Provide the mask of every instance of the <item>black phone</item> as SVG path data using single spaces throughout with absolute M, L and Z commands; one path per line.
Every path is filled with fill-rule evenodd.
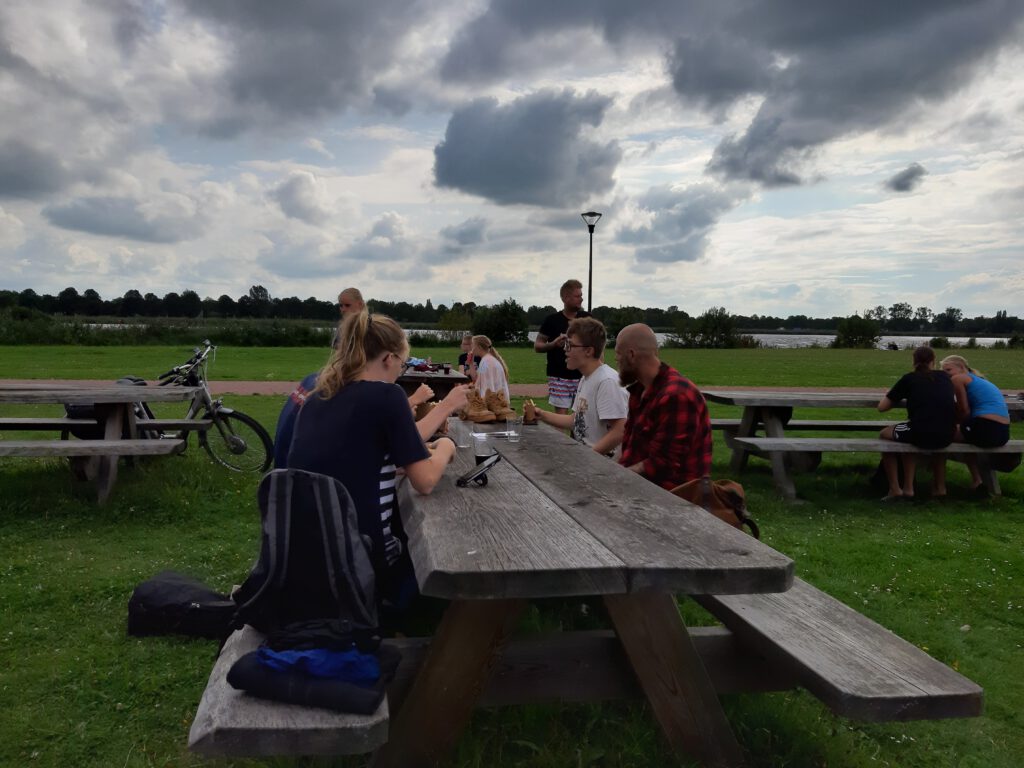
M 457 479 L 455 484 L 459 487 L 467 487 L 470 482 L 475 482 L 480 485 L 487 485 L 487 479 L 486 473 L 497 463 L 502 459 L 501 454 L 495 452 L 489 456 L 481 463 Z

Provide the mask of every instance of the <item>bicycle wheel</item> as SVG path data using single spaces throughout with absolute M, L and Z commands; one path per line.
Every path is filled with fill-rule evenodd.
M 231 470 L 242 472 L 264 472 L 269 468 L 273 455 L 273 442 L 266 430 L 254 419 L 243 413 L 235 412 L 212 414 L 213 423 L 209 430 L 200 432 L 200 442 L 214 461 Z

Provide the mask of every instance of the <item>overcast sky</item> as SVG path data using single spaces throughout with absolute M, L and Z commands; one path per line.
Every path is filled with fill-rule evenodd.
M 679 307 L 695 314 L 715 305 L 743 314 L 832 316 L 901 301 L 934 309 L 957 306 L 967 315 L 1024 312 L 1024 3 L 1019 0 L 870 0 L 808 3 L 801 0 L 468 0 L 463 2 L 366 0 L 3 0 L 0 17 L 0 288 L 55 293 L 70 285 L 113 298 L 132 288 L 159 294 L 191 288 L 203 296 L 240 295 L 259 283 L 274 295 L 333 300 L 340 288 L 355 284 L 368 297 L 390 300 L 493 303 L 511 295 L 523 304 L 557 304 L 557 287 L 568 277 L 587 278 L 588 236 L 580 211 L 603 212 L 594 237 L 594 304 Z

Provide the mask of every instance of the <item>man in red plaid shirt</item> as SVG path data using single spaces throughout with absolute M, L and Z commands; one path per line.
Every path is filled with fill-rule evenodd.
M 657 338 L 651 328 L 643 324 L 633 324 L 621 330 L 616 339 L 615 356 L 621 384 L 629 389 L 629 410 L 625 426 L 620 463 L 666 489 L 671 489 L 687 481 L 711 475 L 712 437 L 709 415 L 703 396 L 692 382 L 659 359 Z

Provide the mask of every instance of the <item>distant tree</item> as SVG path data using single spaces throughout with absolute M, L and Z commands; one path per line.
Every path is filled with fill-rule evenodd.
M 909 330 L 913 325 L 913 308 L 909 303 L 903 302 L 898 302 L 890 306 L 888 310 L 888 327 L 894 330 Z
M 247 304 L 250 314 L 249 316 L 262 317 L 268 317 L 271 313 L 272 308 L 271 297 L 269 291 L 261 285 L 252 285 L 249 290 L 247 296 L 249 300 Z M 241 299 L 238 305 L 241 306 Z
M 473 323 L 472 328 L 474 334 L 480 334 L 488 336 L 495 344 L 504 343 L 520 344 L 528 341 L 528 326 L 526 312 L 514 299 L 509 298 L 499 304 L 489 307 L 477 307 L 472 319 Z
M 880 338 L 880 325 L 877 320 L 870 318 L 863 318 L 856 314 L 847 318 L 841 319 L 838 324 L 837 335 L 831 344 L 833 348 L 875 348 Z
M 151 292 L 144 295 L 144 314 L 148 317 L 156 317 L 161 315 L 163 311 L 163 301 L 157 296 Z
M 923 306 L 916 308 L 914 314 L 914 320 L 919 324 L 919 328 L 922 328 L 926 326 L 932 321 L 933 313 L 929 307 Z
M 122 298 L 120 314 L 123 317 L 132 317 L 142 315 L 144 311 L 145 302 L 141 294 L 138 290 L 132 289 L 125 292 Z
M 645 322 L 645 312 L 639 308 L 634 306 L 624 306 L 611 311 L 605 322 L 607 334 L 609 338 L 613 338 L 625 327 L 632 324 Z
M 952 307 L 947 307 L 944 311 L 935 315 L 933 319 L 933 323 L 936 329 L 947 332 L 956 330 L 957 326 L 963 319 L 962 311 L 958 308 Z
M 716 348 L 757 347 L 758 343 L 753 337 L 741 335 L 738 331 L 735 319 L 724 307 L 712 307 L 697 317 L 680 320 L 675 327 L 675 332 L 669 339 L 669 345 L 691 348 Z
M 440 316 L 437 322 L 438 330 L 447 331 L 454 333 L 462 331 L 466 331 L 472 328 L 472 319 L 467 312 L 457 311 L 453 309 L 446 312 Z
M 85 315 L 92 316 L 100 315 L 105 313 L 106 305 L 101 296 L 95 290 L 90 288 L 85 290 L 82 295 L 80 303 L 80 312 Z
M 68 287 L 61 291 L 57 297 L 57 308 L 60 313 L 66 315 L 72 315 L 79 312 L 80 298 L 78 291 L 73 287 Z
M 18 306 L 19 295 L 17 292 L 10 290 L 0 290 L 0 308 L 8 309 L 15 306 Z
M 226 294 L 222 294 L 217 300 L 217 310 L 221 317 L 233 317 L 237 312 L 237 305 L 234 299 Z
M 192 318 L 199 317 L 202 312 L 202 300 L 196 292 L 187 288 L 182 293 L 180 298 L 181 316 Z

